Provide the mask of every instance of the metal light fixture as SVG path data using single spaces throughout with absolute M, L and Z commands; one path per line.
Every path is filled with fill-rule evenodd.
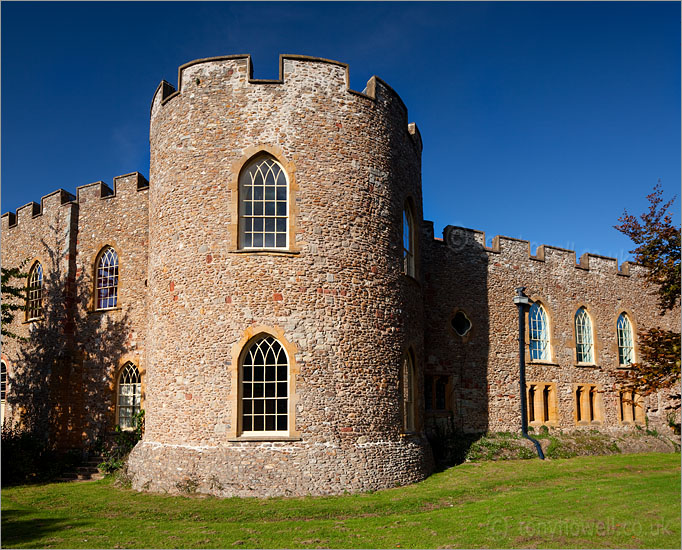
M 520 392 L 521 402 L 521 428 L 523 437 L 533 442 L 536 448 L 539 458 L 544 460 L 544 455 L 539 442 L 530 436 L 527 431 L 527 414 L 526 391 L 525 366 L 525 311 L 531 304 L 531 300 L 524 293 L 526 287 L 517 287 L 513 302 L 518 306 L 519 358 Z

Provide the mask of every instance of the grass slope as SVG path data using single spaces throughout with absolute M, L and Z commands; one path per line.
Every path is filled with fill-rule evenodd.
M 2 493 L 2 546 L 20 548 L 233 548 L 288 548 L 311 547 L 354 548 L 523 547 L 578 548 L 680 548 L 680 456 L 676 454 L 648 454 L 585 457 L 547 461 L 529 460 L 464 464 L 433 475 L 423 482 L 411 486 L 358 495 L 318 498 L 268 499 L 223 499 L 156 495 L 115 488 L 110 480 L 87 483 L 52 484 L 6 488 Z

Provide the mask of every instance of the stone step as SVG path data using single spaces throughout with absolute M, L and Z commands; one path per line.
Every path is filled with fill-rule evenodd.
M 85 466 L 80 466 L 76 468 L 76 472 L 80 474 L 91 473 L 99 473 L 99 469 L 95 466 L 91 466 L 87 465 Z
M 104 477 L 104 473 L 98 469 L 98 465 L 104 461 L 103 457 L 99 456 L 91 457 L 80 466 L 76 467 L 74 471 L 65 473 L 55 481 L 61 482 L 90 481 L 101 479 Z

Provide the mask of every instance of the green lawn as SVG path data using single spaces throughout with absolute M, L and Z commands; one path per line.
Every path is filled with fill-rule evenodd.
M 535 547 L 680 548 L 680 454 L 647 454 L 585 457 L 544 461 L 534 460 L 469 463 L 439 473 L 416 485 L 366 494 L 324 498 L 224 499 L 154 495 L 115 488 L 109 479 L 97 482 L 37 485 L 7 488 L 2 490 L 2 547 L 35 548 L 239 548 L 323 547 L 342 548 Z

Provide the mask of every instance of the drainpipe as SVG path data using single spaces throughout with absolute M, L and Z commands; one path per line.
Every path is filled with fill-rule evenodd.
M 545 458 L 539 442 L 528 434 L 527 429 L 527 413 L 526 390 L 525 365 L 525 310 L 530 305 L 531 301 L 524 293 L 526 287 L 520 287 L 516 289 L 516 295 L 513 299 L 514 304 L 516 304 L 518 308 L 519 356 L 519 373 L 521 405 L 521 428 L 523 437 L 533 442 L 536 448 L 539 458 L 544 460 Z

